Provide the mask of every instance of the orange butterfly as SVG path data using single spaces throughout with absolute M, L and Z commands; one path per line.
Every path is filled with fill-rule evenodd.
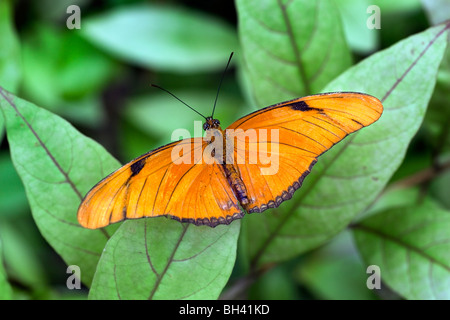
M 91 189 L 83 200 L 78 211 L 78 221 L 84 227 L 94 229 L 127 219 L 164 216 L 183 222 L 214 227 L 243 217 L 245 213 L 262 212 L 269 208 L 278 207 L 284 200 L 289 200 L 310 172 L 318 157 L 349 134 L 375 122 L 382 114 L 383 106 L 377 98 L 363 93 L 342 92 L 313 95 L 276 104 L 252 113 L 236 121 L 223 131 L 218 120 L 208 117 L 203 127 L 206 137 L 184 139 L 158 148 L 133 160 L 108 176 Z

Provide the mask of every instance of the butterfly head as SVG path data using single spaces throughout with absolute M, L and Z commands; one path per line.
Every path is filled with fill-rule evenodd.
M 220 121 L 211 117 L 207 117 L 206 120 L 207 121 L 203 124 L 203 128 L 205 131 L 211 129 L 219 129 L 220 127 Z

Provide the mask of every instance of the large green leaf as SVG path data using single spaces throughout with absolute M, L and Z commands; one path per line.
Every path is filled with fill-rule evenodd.
M 122 6 L 100 15 L 83 20 L 82 34 L 94 43 L 114 55 L 130 63 L 165 71 L 178 72 L 192 72 L 222 69 L 229 54 L 237 49 L 237 39 L 232 28 L 216 18 L 190 10 L 177 7 L 138 4 L 140 5 Z
M 371 56 L 346 72 L 324 88 L 323 92 L 336 91 L 356 91 L 369 93 L 381 99 L 385 108 L 382 116 L 376 123 L 348 137 L 321 157 L 298 193 L 278 211 L 248 216 L 243 225 L 243 245 L 251 262 L 258 264 L 284 260 L 318 246 L 345 227 L 357 214 L 369 206 L 375 199 L 402 161 L 409 143 L 421 124 L 436 80 L 436 73 L 446 47 L 448 25 L 435 27 L 410 37 L 387 49 Z
M 354 234 L 357 245 L 367 265 L 376 265 L 380 267 L 381 280 L 387 285 L 407 299 L 450 299 L 450 212 L 441 208 L 428 199 L 422 205 L 390 209 L 365 219 L 353 227 Z
M 239 24 L 239 33 L 245 67 L 248 73 L 253 90 L 254 100 L 260 107 L 319 91 L 326 84 L 350 66 L 351 58 L 343 33 L 339 13 L 333 1 L 283 0 L 237 0 L 237 5 Z
M 90 293 L 90 299 L 216 299 L 227 282 L 235 261 L 237 239 L 241 223 L 235 222 L 228 226 L 221 225 L 215 228 L 211 228 L 206 226 L 200 227 L 162 218 L 133 221 L 126 221 L 122 225 L 108 242 L 97 269 Z
M 73 264 L 80 266 L 82 274 L 81 278 L 87 285 L 91 281 L 99 258 L 109 236 L 107 230 L 88 230 L 83 228 L 78 224 L 76 216 L 77 209 L 84 194 L 98 181 L 119 166 L 118 162 L 113 158 L 98 144 L 76 131 L 69 123 L 57 116 L 22 99 L 16 97 L 0 87 L 0 108 L 6 120 L 6 130 L 13 163 L 24 185 L 33 216 L 40 231 L 44 237 L 69 265 Z

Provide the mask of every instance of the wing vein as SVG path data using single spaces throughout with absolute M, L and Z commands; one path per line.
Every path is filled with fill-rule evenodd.
M 153 204 L 152 211 L 152 215 L 154 212 L 155 206 L 159 192 L 162 182 L 164 179 L 166 175 L 169 168 L 169 167 L 168 165 L 162 178 L 163 179 L 161 179 L 156 192 Z
M 167 208 L 171 201 L 173 195 L 175 191 L 179 185 L 181 181 L 186 175 L 188 173 L 201 161 L 201 157 L 199 160 L 199 161 L 189 168 L 179 179 L 173 189 L 170 196 L 168 201 L 164 210 L 164 213 L 166 213 Z

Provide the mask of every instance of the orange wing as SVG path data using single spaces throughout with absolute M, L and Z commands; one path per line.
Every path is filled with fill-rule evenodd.
M 167 216 L 182 222 L 189 222 L 198 225 L 208 225 L 213 227 L 219 224 L 227 224 L 243 215 L 237 200 L 232 191 L 223 172 L 222 166 L 214 161 L 210 164 L 202 163 L 202 155 L 207 143 L 201 138 L 194 138 L 172 143 L 157 149 L 139 157 L 127 164 L 105 178 L 92 188 L 82 201 L 78 211 L 78 220 L 83 227 L 94 229 L 127 219 L 135 219 L 145 217 Z M 177 146 L 186 148 L 188 152 L 180 151 L 172 162 L 172 153 Z
M 234 129 L 234 158 L 242 180 L 246 187 L 249 203 L 244 207 L 248 213 L 261 212 L 269 208 L 277 207 L 282 202 L 291 198 L 296 189 L 301 187 L 303 180 L 310 172 L 318 157 L 349 134 L 373 123 L 380 117 L 383 110 L 381 102 L 376 98 L 366 94 L 350 93 L 329 93 L 310 96 L 281 103 L 259 110 L 244 117 L 231 124 L 227 129 Z M 263 138 L 260 134 L 255 142 L 248 138 L 248 129 L 254 129 L 258 132 L 262 129 L 266 129 L 266 133 Z M 260 160 L 262 144 L 270 144 L 267 148 L 265 164 Z M 258 157 L 257 161 L 251 161 L 252 157 Z

